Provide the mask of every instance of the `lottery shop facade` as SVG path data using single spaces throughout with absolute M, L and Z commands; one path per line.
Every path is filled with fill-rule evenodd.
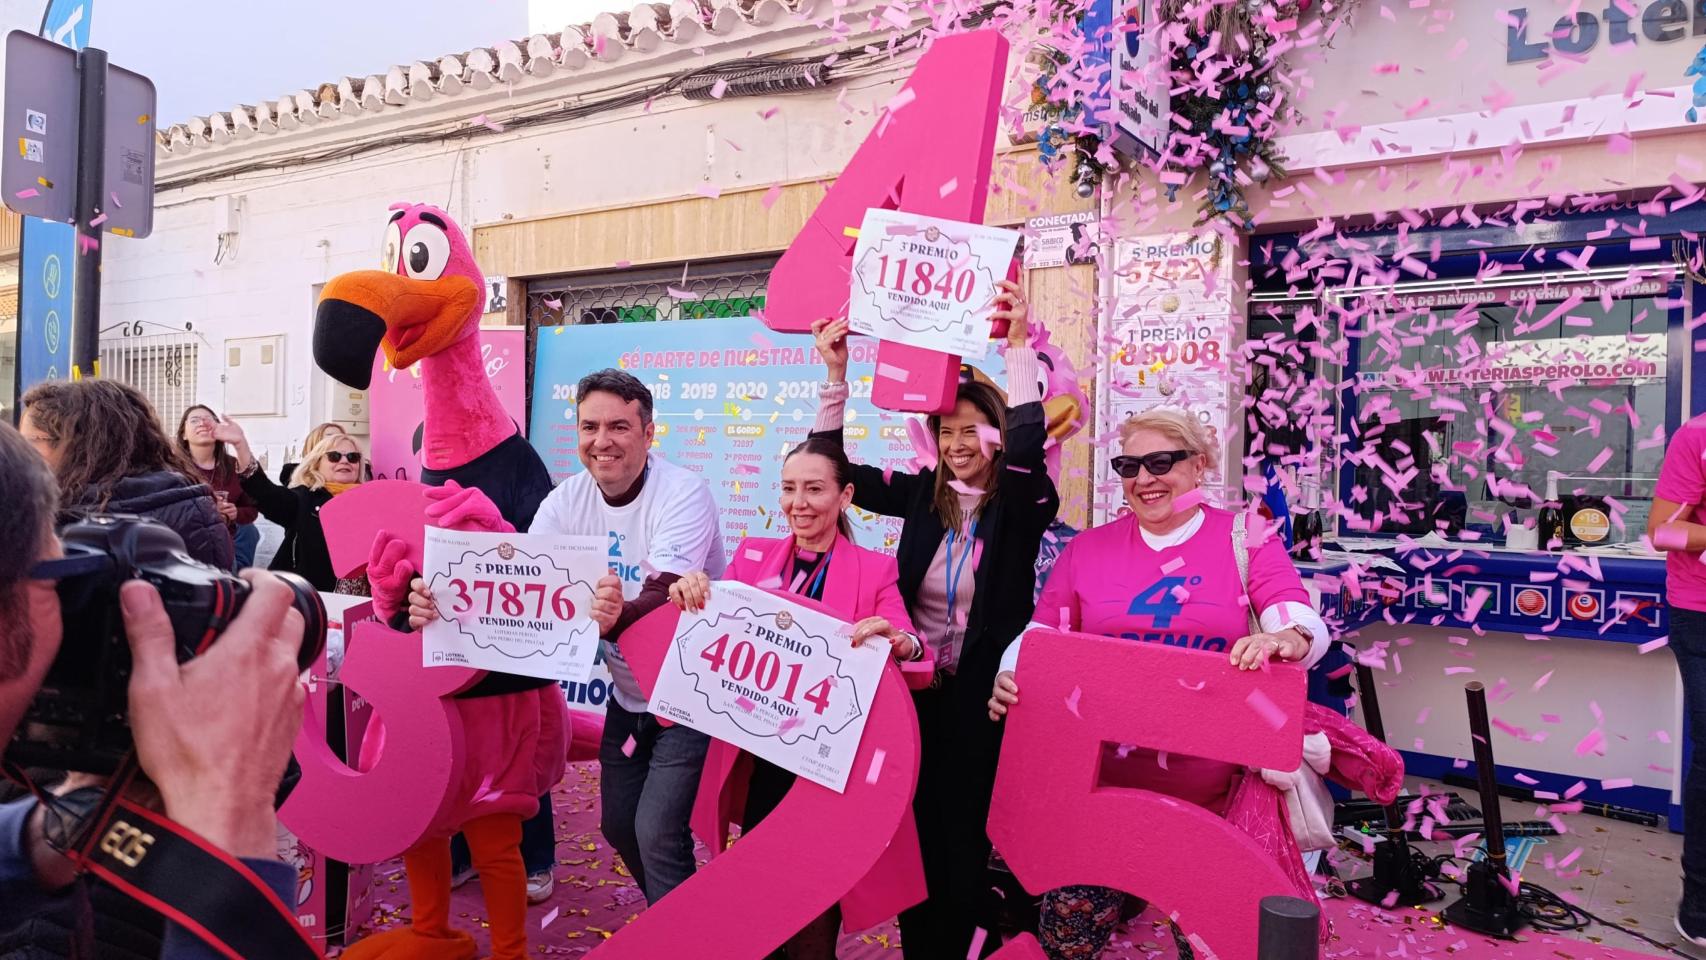
M 1385 658 L 1380 694 L 1390 742 L 1405 749 L 1412 773 L 1453 780 L 1470 751 L 1461 684 L 1477 678 L 1504 698 L 1494 744 L 1506 786 L 1563 792 L 1585 780 L 1585 799 L 1680 824 L 1681 696 L 1673 658 L 1655 649 L 1668 630 L 1663 609 L 1663 563 L 1637 546 L 1669 431 L 1706 409 L 1706 345 L 1687 322 L 1706 309 L 1698 236 L 1706 227 L 1704 134 L 1689 122 L 1691 65 L 1705 40 L 1683 4 L 1655 4 L 1650 17 L 1581 12 L 1558 24 L 1414 6 L 1389 19 L 1365 7 L 1329 49 L 1292 52 L 1310 82 L 1296 103 L 1303 122 L 1279 141 L 1288 177 L 1249 188 L 1254 232 L 1202 232 L 1185 198 L 1152 216 L 1155 181 L 1141 180 L 1104 198 L 1104 223 L 1146 223 L 1118 239 L 1104 335 L 1213 341 L 1225 355 L 1251 350 L 1251 371 L 1217 397 L 1211 383 L 1196 393 L 1181 350 L 1161 375 L 1101 393 L 1103 411 L 1183 401 L 1217 428 L 1231 463 L 1258 452 L 1287 478 L 1294 512 L 1341 502 L 1349 511 L 1325 525 L 1352 560 L 1305 566 L 1330 613 L 1342 618 L 1355 645 Z M 1167 249 L 1232 281 L 1159 301 L 1128 302 L 1119 277 Z M 1518 527 L 1540 520 L 1540 505 L 1516 493 L 1514 483 L 1545 497 L 1550 484 L 1560 501 L 1565 553 L 1545 553 Z M 1445 541 L 1428 551 L 1401 545 L 1431 532 Z M 1134 309 L 1150 329 L 1130 333 Z

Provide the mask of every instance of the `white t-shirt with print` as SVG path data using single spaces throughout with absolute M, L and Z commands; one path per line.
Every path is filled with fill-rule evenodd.
M 716 505 L 705 478 L 652 452 L 642 490 L 635 500 L 621 507 L 609 506 L 589 471 L 566 478 L 541 504 L 529 532 L 607 537 L 610 571 L 621 579 L 624 599 L 632 600 L 639 594 L 646 579 L 655 574 L 683 575 L 702 570 L 715 580 L 726 567 Z M 614 683 L 612 697 L 630 712 L 645 712 L 648 701 L 615 643 L 604 641 L 603 652 Z

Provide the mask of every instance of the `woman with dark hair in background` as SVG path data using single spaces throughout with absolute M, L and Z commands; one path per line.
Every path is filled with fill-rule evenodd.
M 208 407 L 200 404 L 188 407 L 181 416 L 175 435 L 180 450 L 198 469 L 203 480 L 214 493 L 217 508 L 233 539 L 236 570 L 252 566 L 260 534 L 253 525 L 258 514 L 257 506 L 243 491 L 237 475 L 235 458 L 213 434 L 220 418 Z
M 61 488 L 61 524 L 102 513 L 141 515 L 169 526 L 183 539 L 190 557 L 226 571 L 234 567 L 233 541 L 210 488 L 199 479 L 199 470 L 166 435 L 150 400 L 133 387 L 115 380 L 51 381 L 35 386 L 23 396 L 20 431 L 51 465 Z
M 898 569 L 892 557 L 855 545 L 845 511 L 854 496 L 853 467 L 838 441 L 814 435 L 790 451 L 783 462 L 780 508 L 792 531 L 790 537 L 742 539 L 723 577 L 759 587 L 793 593 L 820 602 L 854 626 L 851 642 L 854 647 L 874 639 L 886 642 L 896 660 L 919 659 L 924 648 L 915 635 L 897 584 Z M 753 756 L 741 821 L 743 835 L 779 806 L 796 779 L 792 773 Z M 840 907 L 832 907 L 770 955 L 770 960 L 834 960 Z M 717 787 L 701 790 L 700 797 L 721 795 L 746 774 L 741 751 L 714 739 L 707 752 L 704 777 Z M 710 594 L 710 578 L 705 572 L 692 572 L 669 586 L 669 599 L 689 614 L 704 608 Z M 714 827 L 719 837 L 724 833 L 724 823 Z
M 911 960 L 967 957 L 976 928 L 991 844 L 985 832 L 1000 744 L 1000 728 L 986 719 L 986 702 L 1002 654 L 1032 617 L 1036 560 L 1042 536 L 1058 511 L 1060 501 L 1043 459 L 1047 433 L 1035 351 L 1028 343 L 1027 309 L 1017 285 L 1003 280 L 992 317 L 1008 321 L 1006 361 L 1010 400 L 987 383 L 961 382 L 954 411 L 928 418 L 937 445 L 935 463 L 915 473 L 854 465 L 852 502 L 863 510 L 905 518 L 897 553 L 900 590 L 910 615 L 936 662 L 937 676 L 931 687 L 913 693 L 921 737 L 921 762 L 914 807 L 929 899 L 900 915 L 903 953 Z M 812 327 L 828 371 L 813 436 L 840 444 L 846 397 L 847 321 L 824 319 Z M 1000 945 L 990 937 L 982 952 L 987 955 Z

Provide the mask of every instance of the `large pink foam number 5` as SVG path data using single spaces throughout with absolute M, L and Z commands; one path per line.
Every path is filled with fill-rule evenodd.
M 694 960 L 753 960 L 769 953 L 850 891 L 880 859 L 904 816 L 909 816 L 918 768 L 918 729 L 901 671 L 891 666 L 883 674 L 845 792 L 840 794 L 801 778 L 773 813 L 725 853 L 715 858 L 681 887 L 649 908 L 590 954 L 600 960 L 648 960 L 679 955 L 688 943 Z M 621 649 L 644 689 L 652 687 L 672 639 L 679 612 L 668 604 L 637 621 L 621 635 Z
M 354 863 L 375 863 L 398 855 L 415 845 L 451 798 L 450 785 L 460 782 L 464 753 L 461 722 L 449 697 L 477 680 L 483 672 L 462 668 L 422 668 L 421 633 L 402 634 L 372 620 L 356 625 L 348 636 L 339 679 L 370 702 L 385 727 L 384 752 L 370 770 L 358 773 L 328 748 L 323 716 L 309 710 L 295 745 L 303 779 L 279 813 L 282 822 L 313 848 L 333 858 Z M 345 577 L 365 565 L 376 532 L 384 528 L 409 543 L 409 559 L 420 569 L 425 519 L 425 486 L 408 481 L 375 481 L 338 496 L 320 511 L 335 572 Z
M 1284 870 L 1247 835 L 1201 807 L 1145 790 L 1097 787 L 1104 742 L 1135 743 L 1146 748 L 1259 768 L 1291 770 L 1300 765 L 1306 680 L 1301 668 L 1281 665 L 1262 672 L 1238 672 L 1222 654 L 1047 630 L 1034 630 L 1025 637 L 1019 670 L 1021 701 L 1008 715 L 988 828 L 995 846 L 1026 890 L 1041 891 L 1071 884 L 1105 885 L 1148 898 L 1225 959 L 1256 957 L 1260 898 L 1272 894 L 1298 895 Z M 1041 960 L 1044 954 L 1028 934 L 994 954 L 1002 960 Z
M 778 332 L 806 332 L 816 318 L 846 314 L 854 240 L 846 231 L 859 228 L 867 208 L 886 208 L 974 223 L 983 221 L 1009 43 L 994 29 L 938 38 L 919 60 L 911 76 L 772 271 L 767 291 L 766 322 Z M 878 350 L 872 401 L 884 409 L 920 412 L 948 412 L 953 408 L 959 357 L 885 341 Z

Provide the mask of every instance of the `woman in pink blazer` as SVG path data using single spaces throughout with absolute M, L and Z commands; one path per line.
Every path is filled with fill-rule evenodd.
M 853 544 L 845 511 L 853 497 L 852 468 L 840 444 L 814 436 L 792 450 L 782 464 L 781 511 L 794 533 L 786 538 L 746 538 L 738 545 L 724 576 L 753 586 L 792 593 L 814 600 L 854 625 L 851 643 L 885 642 L 897 660 L 918 660 L 925 649 L 915 634 L 898 587 L 898 569 L 894 558 Z M 902 834 L 869 875 L 836 907 L 819 917 L 771 956 L 788 960 L 833 960 L 838 929 L 845 914 L 850 931 L 869 926 L 923 899 L 924 887 L 911 818 L 905 818 Z M 793 784 L 795 775 L 722 742 L 712 740 L 695 808 L 694 826 L 715 852 L 725 845 L 727 823 L 736 819 L 748 831 L 778 806 Z M 669 597 L 681 609 L 692 613 L 704 607 L 712 585 L 704 573 L 693 573 L 671 584 Z

